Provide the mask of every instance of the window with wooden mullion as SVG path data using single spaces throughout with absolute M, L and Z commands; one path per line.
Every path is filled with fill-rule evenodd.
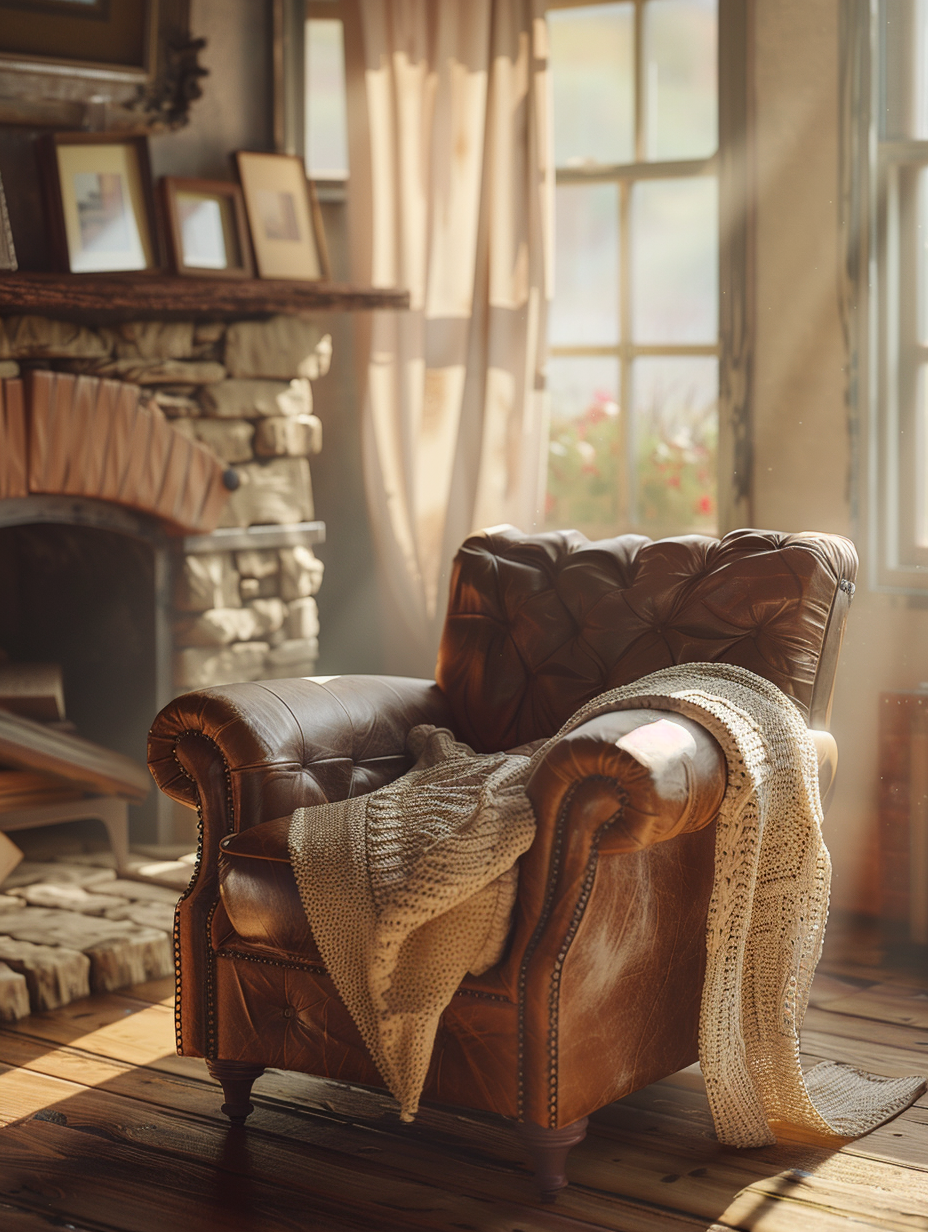
M 872 503 L 874 540 L 873 581 L 881 589 L 923 591 L 928 587 L 928 239 L 928 4 L 923 0 L 880 0 L 878 11 L 879 68 L 873 118 L 877 142 L 875 180 L 877 327 L 875 338 L 877 408 L 871 436 L 874 486 Z
M 308 174 L 317 183 L 317 191 L 322 199 L 336 201 L 344 199 L 344 191 L 348 178 L 348 149 L 344 38 L 344 11 L 340 0 L 305 0 L 305 160 Z
M 595 538 L 635 529 L 653 535 L 715 529 L 718 354 L 717 126 L 716 5 L 709 0 L 637 0 L 619 4 L 575 5 L 549 12 L 557 182 L 555 295 L 549 333 L 551 417 L 547 526 L 574 526 Z
M 928 231 L 928 142 L 884 142 L 879 150 L 882 242 L 881 316 L 882 420 L 884 468 L 884 495 L 893 503 L 887 521 L 886 563 L 897 568 L 928 568 L 928 315 L 928 285 L 925 236 Z

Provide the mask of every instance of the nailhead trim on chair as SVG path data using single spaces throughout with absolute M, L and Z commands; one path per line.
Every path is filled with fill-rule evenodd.
M 603 776 L 589 776 L 581 781 L 586 784 L 591 779 L 610 785 L 619 801 L 616 811 L 595 832 L 592 849 L 579 899 L 556 959 L 549 996 L 549 1035 L 548 1040 L 549 1074 L 548 1082 L 549 1092 L 548 1107 L 550 1127 L 556 1125 L 557 1105 L 557 1049 L 560 972 L 587 903 L 595 874 L 599 844 L 604 831 L 620 817 L 628 801 L 627 792 L 617 780 Z M 518 1072 L 517 1103 L 519 1120 L 524 1120 L 524 1024 L 525 988 L 528 967 L 551 913 L 563 842 L 565 822 L 572 806 L 573 796 L 581 784 L 575 783 L 569 787 L 559 810 L 551 855 L 549 877 L 539 921 L 526 949 L 520 968 L 518 983 L 518 1041 L 517 1056 Z
M 226 832 L 233 833 L 234 806 L 230 768 L 221 748 L 202 732 L 195 729 L 186 729 L 175 737 L 172 748 L 172 754 L 181 774 L 194 784 L 197 794 L 197 848 L 195 865 L 188 886 L 179 899 L 174 913 L 173 940 L 175 975 L 175 992 L 174 1015 L 176 1049 L 182 1053 L 182 1029 L 181 1016 L 182 994 L 182 974 L 180 958 L 179 918 L 178 907 L 189 896 L 198 879 L 202 859 L 204 826 L 202 804 L 197 783 L 181 763 L 177 755 L 177 747 L 180 741 L 191 736 L 206 740 L 216 750 L 222 761 L 226 793 L 227 817 L 230 821 Z M 206 1007 L 207 1013 L 207 1057 L 215 1060 L 216 1046 L 215 993 L 214 965 L 211 938 L 212 920 L 219 903 L 218 894 L 207 915 L 205 936 L 207 971 Z
M 458 987 L 453 996 L 466 996 L 500 1002 L 508 1004 L 512 1004 L 511 998 L 503 994 L 498 994 L 487 992 L 477 989 L 462 988 Z
M 284 968 L 305 971 L 331 978 L 324 965 L 306 963 L 293 955 L 289 961 L 237 950 L 228 946 L 224 946 L 215 952 L 216 958 L 236 959 L 251 961 Z M 454 996 L 468 996 L 511 1004 L 511 999 L 502 994 L 495 994 L 476 989 L 459 988 L 455 991 Z
M 202 855 L 203 835 L 203 819 L 202 808 L 198 799 L 197 808 L 197 850 L 194 870 L 187 888 L 175 906 L 173 918 L 173 929 L 172 936 L 175 985 L 174 1011 L 175 1043 L 178 1053 L 181 1048 L 181 993 L 182 989 L 180 955 L 180 933 L 179 910 L 180 903 L 188 896 L 199 874 Z
M 620 816 L 627 801 L 627 795 L 615 780 L 602 778 L 604 782 L 612 783 L 623 796 L 618 810 L 594 832 L 591 851 L 579 897 L 553 967 L 549 995 L 549 1033 L 548 1048 L 549 1064 L 548 1087 L 549 1094 L 548 1101 L 549 1128 L 556 1129 L 558 1086 L 558 1019 L 561 976 L 564 963 L 583 916 L 590 897 L 598 863 L 598 847 L 604 833 Z
M 213 903 L 208 913 L 206 923 L 207 979 L 206 999 L 207 1007 L 207 1023 L 206 1058 L 213 1060 L 218 1059 L 218 1028 L 216 1010 L 215 988 L 216 984 L 214 951 L 211 944 L 212 922 L 220 901 L 218 897 Z
M 295 958 L 291 960 L 278 959 L 250 953 L 239 951 L 231 947 L 224 946 L 215 952 L 216 958 L 223 958 L 250 961 L 287 969 L 307 971 L 313 974 L 326 975 L 328 974 L 324 966 L 302 962 Z
M 524 1118 L 524 1044 L 525 986 L 527 978 L 527 969 L 548 918 L 553 900 L 557 872 L 559 865 L 563 834 L 562 819 L 569 807 L 577 787 L 575 782 L 567 791 L 559 813 L 551 855 L 548 879 L 540 918 L 526 948 L 520 968 L 517 987 L 518 1001 L 518 1031 L 517 1062 L 518 1070 L 517 1103 L 518 1117 L 520 1121 Z
M 554 964 L 549 995 L 549 1094 L 548 1107 L 550 1128 L 557 1123 L 557 1046 L 560 979 L 562 967 L 585 910 L 592 888 L 598 857 L 598 846 L 604 831 L 616 821 L 627 802 L 627 794 L 616 779 L 590 775 L 611 786 L 621 801 L 616 812 L 596 830 L 580 896 Z M 527 968 L 551 912 L 563 838 L 564 822 L 578 784 L 573 784 L 566 794 L 559 812 L 548 883 L 540 919 L 527 948 L 520 969 L 518 984 L 518 1113 L 521 1120 L 524 1114 L 524 996 Z M 327 975 L 325 968 L 317 965 L 267 958 L 224 947 L 217 952 L 213 950 L 211 939 L 212 920 L 220 902 L 218 895 L 208 912 L 205 932 L 207 968 L 206 1008 L 207 1016 L 207 1058 L 215 1060 L 217 1052 L 217 1029 L 215 1007 L 215 957 L 243 959 L 280 967 Z M 227 834 L 234 833 L 234 808 L 230 767 L 219 746 L 198 730 L 184 730 L 173 742 L 173 756 L 181 773 L 192 782 L 197 783 L 177 758 L 177 745 L 184 737 L 195 736 L 212 744 L 222 760 L 226 788 Z M 178 912 L 175 908 L 174 925 L 175 989 L 175 1032 L 178 1051 L 182 1048 L 181 1035 L 182 974 L 180 956 Z M 199 874 L 203 845 L 203 811 L 198 792 L 197 856 L 191 880 L 177 906 L 190 894 Z M 455 994 L 506 1002 L 507 996 L 460 988 Z

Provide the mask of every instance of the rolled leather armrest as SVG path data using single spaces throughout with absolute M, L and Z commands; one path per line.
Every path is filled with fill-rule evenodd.
M 404 772 L 412 763 L 404 748 L 409 730 L 420 722 L 448 726 L 452 716 L 443 692 L 431 681 L 404 677 L 344 676 L 313 680 L 305 678 L 242 683 L 188 693 L 175 699 L 156 718 L 149 736 L 149 767 L 158 786 L 175 800 L 196 808 L 205 766 L 219 759 L 226 780 L 232 830 L 290 813 L 297 807 L 341 799 L 375 789 Z
M 727 783 L 727 769 L 723 751 L 713 736 L 697 722 L 670 711 L 644 708 L 613 711 L 582 724 L 557 742 L 534 771 L 526 787 L 535 811 L 537 827 L 534 841 L 520 862 L 520 885 L 514 955 L 529 944 L 531 922 L 544 915 L 546 899 L 553 897 L 573 904 L 597 856 L 634 852 L 704 828 L 715 820 Z M 837 759 L 837 745 L 828 731 L 811 731 L 819 762 L 820 789 L 825 807 L 830 799 Z
M 448 726 L 451 717 L 445 697 L 432 681 L 397 677 L 345 676 L 243 683 L 189 693 L 174 700 L 157 716 L 149 737 L 149 764 L 157 785 L 176 801 L 201 809 L 201 855 L 176 914 L 176 953 L 179 966 L 180 1050 L 186 1055 L 211 1056 L 210 1015 L 203 1010 L 203 990 L 212 987 L 210 954 L 220 892 L 218 874 L 221 839 L 266 820 L 289 815 L 297 807 L 340 799 L 370 791 L 398 776 L 412 764 L 404 748 L 409 730 L 420 722 Z
M 588 778 L 617 781 L 623 789 L 622 807 L 601 837 L 597 847 L 601 854 L 636 850 L 702 828 L 714 819 L 726 787 L 727 773 L 724 756 L 716 740 L 698 723 L 675 713 L 650 709 L 618 711 L 588 721 L 560 740 L 549 752 L 527 787 L 537 809 L 550 790 L 551 775 L 563 785 L 574 784 Z M 819 787 L 823 810 L 827 810 L 834 790 L 838 753 L 835 738 L 826 730 L 810 729 L 819 766 Z
M 714 820 L 726 786 L 727 774 L 723 753 L 714 738 L 697 723 L 669 711 L 645 708 L 614 711 L 585 723 L 556 742 L 533 772 L 526 787 L 535 812 L 537 830 L 531 846 L 521 859 L 512 945 L 503 965 L 502 978 L 507 984 L 516 979 L 522 963 L 545 972 L 560 950 L 577 905 L 588 894 L 599 855 L 636 852 L 679 835 L 706 827 Z
M 619 788 L 615 811 L 599 839 L 598 849 L 601 854 L 633 851 L 704 827 L 715 818 L 728 780 L 724 756 L 716 740 L 698 723 L 673 712 L 647 709 L 613 711 L 586 722 L 559 740 L 533 775 L 527 787 L 536 809 L 549 809 L 552 796 L 562 797 L 570 787 L 588 779 L 614 782 Z

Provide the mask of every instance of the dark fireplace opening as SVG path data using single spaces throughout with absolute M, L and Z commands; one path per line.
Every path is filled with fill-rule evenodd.
M 54 662 L 62 668 L 67 719 L 74 723 L 79 735 L 145 764 L 147 732 L 156 711 L 155 612 L 155 552 L 150 544 L 118 532 L 78 525 L 28 524 L 0 528 L 0 648 L 14 662 Z M 156 796 L 154 788 L 141 806 L 129 807 L 133 842 L 157 842 Z

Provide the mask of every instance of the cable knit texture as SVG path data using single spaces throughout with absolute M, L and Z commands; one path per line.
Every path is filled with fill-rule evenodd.
M 775 1141 L 774 1128 L 785 1124 L 828 1136 L 852 1137 L 866 1132 L 907 1106 L 926 1086 L 923 1077 L 881 1078 L 838 1063 L 821 1063 L 804 1077 L 799 1063 L 799 1033 L 825 931 L 831 864 L 822 837 L 816 753 L 799 709 L 776 686 L 742 668 L 716 663 L 673 666 L 591 700 L 531 756 L 475 753 L 446 730 L 419 726 L 410 733 L 410 750 L 419 760 L 406 776 L 365 796 L 295 811 L 290 828 L 290 856 L 307 917 L 328 970 L 406 1120 L 417 1111 L 440 1015 L 466 972 L 480 973 L 497 962 L 505 946 L 516 889 L 517 860 L 534 838 L 534 816 L 524 788 L 533 770 L 556 740 L 583 722 L 611 710 L 644 707 L 674 710 L 703 724 L 718 740 L 727 760 L 728 782 L 717 823 L 715 874 L 707 927 L 707 962 L 700 1021 L 700 1058 L 718 1138 L 731 1146 L 754 1147 Z

